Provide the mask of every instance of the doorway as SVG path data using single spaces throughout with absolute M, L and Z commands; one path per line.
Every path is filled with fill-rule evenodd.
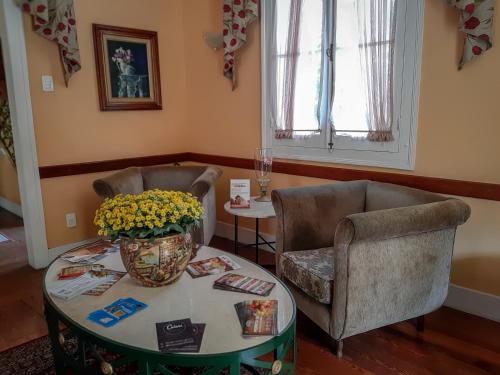
M 0 275 L 9 272 L 16 270 L 28 264 L 24 227 L 22 219 L 22 211 L 20 203 L 20 195 L 16 167 L 15 154 L 8 102 L 8 95 L 5 72 L 3 61 L 2 45 L 0 39 Z
M 8 97 L 8 104 L 12 126 L 13 142 L 15 146 L 15 156 L 22 215 L 24 227 L 27 256 L 29 265 L 37 269 L 46 267 L 49 262 L 41 188 L 38 166 L 31 102 L 28 70 L 22 12 L 13 0 L 0 0 L 0 42 L 2 46 L 3 61 Z

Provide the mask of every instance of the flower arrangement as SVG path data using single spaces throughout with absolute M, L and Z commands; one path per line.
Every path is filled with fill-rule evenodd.
M 117 49 L 116 49 L 112 58 L 112 61 L 116 63 L 117 62 L 123 62 L 127 64 L 130 64 L 133 60 L 134 62 L 133 55 L 130 49 L 125 50 L 125 49 L 121 47 Z
M 112 241 L 122 236 L 132 240 L 139 239 L 148 239 L 152 240 L 172 234 L 184 234 L 194 227 L 199 226 L 204 211 L 200 202 L 189 193 L 174 191 L 163 191 L 156 189 L 136 195 L 125 195 L 119 194 L 113 198 L 107 198 L 96 212 L 94 222 L 99 228 L 99 235 L 111 236 Z

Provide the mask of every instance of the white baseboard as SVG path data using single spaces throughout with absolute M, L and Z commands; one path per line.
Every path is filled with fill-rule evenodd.
M 500 322 L 500 296 L 497 296 L 479 291 L 470 289 L 456 285 L 450 283 L 448 296 L 444 304 L 445 306 L 468 313 L 488 319 Z M 234 225 L 219 221 L 218 220 L 216 228 L 216 235 L 225 238 L 232 240 L 234 239 Z M 239 226 L 239 242 L 246 244 L 255 243 L 255 231 L 251 229 Z M 267 233 L 260 233 L 268 242 L 275 241 L 275 236 Z M 269 247 L 265 246 L 261 249 L 270 251 Z
M 89 239 L 81 241 L 74 243 L 67 244 L 53 248 L 49 248 L 49 262 L 51 262 L 55 260 L 58 256 L 74 248 L 99 240 L 99 238 L 92 238 L 94 239 Z
M 0 197 L 0 207 L 22 218 L 22 210 L 21 205 L 13 202 L 3 197 Z
M 217 221 L 215 235 L 227 239 L 234 240 L 234 226 L 235 225 L 219 221 Z M 239 224 L 238 238 L 238 242 L 244 244 L 255 244 L 255 231 L 251 229 L 243 227 Z M 275 236 L 267 233 L 260 232 L 260 234 L 266 241 L 271 242 L 275 242 Z M 265 251 L 273 251 L 266 245 L 261 245 L 259 248 Z
M 500 322 L 500 296 L 498 296 L 467 288 L 452 284 L 451 284 L 449 288 L 448 296 L 444 304 L 448 307 L 495 321 Z

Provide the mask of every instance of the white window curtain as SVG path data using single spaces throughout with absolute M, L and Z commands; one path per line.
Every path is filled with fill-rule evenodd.
M 328 90 L 324 90 L 323 81 L 327 79 L 323 71 L 322 66 L 324 60 L 325 42 L 323 38 L 325 25 L 324 18 L 324 4 L 332 0 L 281 0 L 272 2 L 270 10 L 273 21 L 273 39 L 270 44 L 270 63 L 268 67 L 272 84 L 270 88 L 272 126 L 275 130 L 274 136 L 278 139 L 288 139 L 304 137 L 320 132 L 321 126 L 321 117 L 326 118 L 321 107 L 324 100 L 323 95 L 327 96 Z
M 367 140 L 380 142 L 393 140 L 393 80 L 394 50 L 396 21 L 396 6 L 397 0 L 357 0 L 356 5 L 358 22 L 360 62 L 362 80 L 365 98 L 365 111 L 368 128 Z
M 270 91 L 270 115 L 275 139 L 285 139 L 308 137 L 331 129 L 335 135 L 367 139 L 371 141 L 393 141 L 393 66 L 396 20 L 396 0 L 281 0 L 270 2 L 268 10 L 271 14 L 272 24 L 272 41 L 268 43 Z M 337 20 L 336 14 L 343 14 Z

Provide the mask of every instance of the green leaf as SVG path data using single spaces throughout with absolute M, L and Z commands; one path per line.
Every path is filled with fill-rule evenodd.
M 170 223 L 172 224 L 168 224 L 165 229 L 169 232 L 173 230 L 174 231 L 179 232 L 177 233 L 183 234 L 185 233 L 184 228 L 178 224 Z

